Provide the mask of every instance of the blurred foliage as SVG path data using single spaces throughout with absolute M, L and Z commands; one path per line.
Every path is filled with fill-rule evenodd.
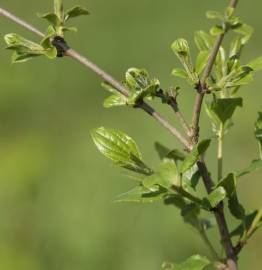
M 109 270 L 160 269 L 163 261 L 182 261 L 193 254 L 209 254 L 207 250 L 193 230 L 183 224 L 176 209 L 158 204 L 141 206 L 110 203 L 115 196 L 133 185 L 132 179 L 126 180 L 96 152 L 88 131 L 94 127 L 104 125 L 124 130 L 136 140 L 145 159 L 154 165 L 159 161 L 152 147 L 157 139 L 174 149 L 179 143 L 146 115 L 138 111 L 119 108 L 109 111 L 103 110 L 102 103 L 107 94 L 101 89 L 100 79 L 70 59 L 64 59 L 50 62 L 43 58 L 20 66 L 9 65 L 9 55 L 2 50 L 0 66 L 0 147 L 0 268 L 8 270 L 104 269 Z M 80 33 L 68 37 L 69 44 L 85 54 L 118 78 L 122 78 L 123 71 L 130 66 L 146 67 L 152 75 L 156 74 L 164 86 L 175 84 L 179 80 L 168 75 L 174 64 L 178 65 L 169 48 L 172 41 L 180 36 L 185 36 L 192 44 L 191 33 L 198 29 L 208 29 L 204 15 L 206 10 L 223 10 L 226 1 L 173 1 L 133 0 L 131 9 L 129 2 L 117 0 L 108 1 L 102 0 L 77 1 L 80 5 L 87 6 L 91 16 L 75 21 Z M 261 88 L 262 78 L 258 76 L 253 84 L 240 90 L 245 99 L 245 109 L 237 112 L 234 119 L 235 125 L 225 143 L 231 148 L 225 155 L 225 170 L 245 167 L 251 159 L 256 158 L 257 144 L 254 138 L 254 123 L 261 106 Z M 261 55 L 260 13 L 261 5 L 260 0 L 253 0 L 252 5 L 247 1 L 241 1 L 238 12 L 256 31 L 243 57 L 247 61 Z M 44 30 L 47 26 L 34 14 L 51 9 L 52 1 L 12 1 L 2 0 L 1 5 Z M 238 186 L 241 198 L 250 209 L 254 208 L 261 203 L 261 171 L 251 178 L 243 177 Z M 262 264 L 260 255 L 262 235 L 260 231 L 251 241 L 241 257 L 241 268 L 259 270 Z M 34 35 L 1 17 L 0 35 L 17 32 L 37 42 Z M 192 87 L 180 82 L 186 93 L 179 101 L 187 117 L 190 117 L 193 97 Z M 207 118 L 203 118 L 202 134 L 211 135 L 211 130 Z M 157 107 L 166 113 L 173 120 L 173 113 L 156 102 Z M 212 169 L 215 165 L 214 156 L 208 155 L 208 162 Z M 67 0 L 68 7 L 76 4 L 75 0 Z M 192 49 L 191 54 L 195 59 L 198 53 Z

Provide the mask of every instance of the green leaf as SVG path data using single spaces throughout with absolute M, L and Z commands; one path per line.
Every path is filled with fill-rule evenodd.
M 162 189 L 160 189 L 156 191 L 153 192 L 146 188 L 142 186 L 138 186 L 125 193 L 118 195 L 114 201 L 117 202 L 127 202 L 146 203 L 151 203 L 162 200 L 164 197 L 166 193 L 166 191 Z
M 91 135 L 95 144 L 100 152 L 108 158 L 112 160 L 115 164 L 130 170 L 147 175 L 153 172 L 141 161 L 142 157 L 140 152 L 134 140 L 124 133 L 120 131 L 112 129 L 108 129 L 101 127 L 91 131 Z
M 200 51 L 197 57 L 195 69 L 198 74 L 201 74 L 206 65 L 210 55 L 210 52 L 208 51 Z
M 127 70 L 125 78 L 127 84 L 130 89 L 139 90 L 147 88 L 150 84 L 149 76 L 148 72 L 145 69 L 131 68 Z
M 210 30 L 210 34 L 214 36 L 222 35 L 226 32 L 225 31 L 222 26 L 217 26 L 219 25 L 212 27 Z
M 242 170 L 236 172 L 236 177 L 240 177 L 245 175 L 251 173 L 260 169 L 262 169 L 262 161 L 261 159 L 259 160 L 253 160 L 250 165 L 246 168 Z
M 61 25 L 62 23 L 62 22 L 58 16 L 56 15 L 58 14 L 52 13 L 47 13 L 45 14 L 38 14 L 39 17 L 47 20 L 53 27 L 57 27 Z
M 103 105 L 106 108 L 111 108 L 111 107 L 127 105 L 127 100 L 123 95 L 119 94 L 114 94 L 116 95 L 112 95 L 105 99 Z
M 226 177 L 219 181 L 219 182 L 217 185 L 217 187 L 222 187 L 226 190 L 228 201 L 228 206 L 231 213 L 234 217 L 241 220 L 243 219 L 245 215 L 245 211 L 243 207 L 239 202 L 237 195 L 236 186 L 236 175 L 233 173 L 231 173 L 226 176 Z
M 214 42 L 212 37 L 207 33 L 203 31 L 199 31 L 195 32 L 194 38 L 197 48 L 201 51 L 210 51 L 212 49 L 213 45 Z
M 208 115 L 214 123 L 219 124 L 221 123 L 224 124 L 229 120 L 230 120 L 233 115 L 234 112 L 237 107 L 242 107 L 242 98 L 224 98 L 222 99 L 214 99 L 210 105 L 207 105 L 206 110 Z
M 254 71 L 260 71 L 262 68 L 262 56 L 260 57 L 259 57 L 247 64 L 247 66 L 248 66 Z
M 190 51 L 188 43 L 185 39 L 180 38 L 180 39 L 175 40 L 171 46 L 172 49 L 180 61 L 184 68 L 187 74 L 188 79 L 191 84 L 197 84 L 199 80 L 198 75 L 195 73 L 193 65 L 191 60 Z M 174 73 L 179 74 L 181 75 L 179 76 L 184 76 L 182 75 L 184 74 L 175 69 Z
M 254 29 L 250 26 L 244 23 L 239 23 L 234 27 L 232 27 L 234 32 L 235 32 L 242 35 L 241 41 L 243 45 L 247 43 L 253 34 L 254 33 Z
M 161 160 L 168 159 L 170 159 L 174 161 L 183 160 L 185 159 L 185 154 L 180 151 L 177 149 L 171 150 L 162 144 L 158 142 L 155 143 L 155 148 Z
M 256 210 L 246 215 L 245 216 L 242 223 L 235 228 L 230 234 L 230 237 L 238 236 L 239 237 L 245 237 L 247 236 L 249 238 L 262 224 L 262 217 L 261 215 L 262 209 L 258 210 Z M 247 232 L 251 232 L 249 231 L 252 230 L 251 234 L 249 235 L 247 235 Z M 247 238 L 246 240 L 248 240 Z
M 182 69 L 176 68 L 172 70 L 172 75 L 178 77 L 187 79 L 188 77 L 188 75 L 186 71 Z
M 208 148 L 210 144 L 211 140 L 207 139 L 209 140 L 203 140 L 196 145 L 191 152 L 185 159 L 181 165 L 180 169 L 180 173 L 184 173 L 192 167 L 197 161 L 201 155 L 205 153 Z
M 201 177 L 201 174 L 199 170 L 198 171 L 198 167 L 196 164 L 193 166 L 182 175 L 187 178 L 189 181 L 188 186 L 189 186 L 195 190 L 196 190 L 196 188 L 198 184 Z
M 44 55 L 52 59 L 56 57 L 56 49 L 53 47 L 49 48 L 45 48 L 39 44 L 36 43 L 26 39 L 16 34 L 12 33 L 11 34 L 7 34 L 4 38 L 6 43 L 8 44 L 7 49 L 12 50 L 15 52 L 13 55 L 12 59 L 14 63 L 18 63 L 25 62 L 28 60 L 38 56 Z
M 236 38 L 235 37 L 231 43 L 230 48 L 230 50 L 229 57 L 235 59 L 235 58 L 239 58 L 241 51 L 243 47 L 243 45 L 240 37 L 238 35 Z
M 84 15 L 88 15 L 90 14 L 88 10 L 84 7 L 78 6 L 76 6 L 70 9 L 71 10 L 66 11 L 64 18 L 65 22 L 66 21 L 72 18 Z
M 122 106 L 127 105 L 128 100 L 127 97 L 126 97 L 117 91 L 113 86 L 106 82 L 104 82 L 101 84 L 103 88 L 112 93 L 114 94 L 105 99 L 103 106 L 106 108 L 110 108 L 116 106 Z
M 53 26 L 50 25 L 47 29 L 47 31 L 45 36 L 42 40 L 41 42 L 41 46 L 43 46 L 43 48 L 48 49 L 55 47 L 52 44 L 50 39 L 56 35 L 56 32 Z
M 198 255 L 194 255 L 189 258 L 184 262 L 178 265 L 173 265 L 175 266 L 172 268 L 170 269 L 175 270 L 202 270 L 207 266 L 211 263 L 210 262 L 206 257 Z
M 206 17 L 209 19 L 215 19 L 222 20 L 223 22 L 224 18 L 223 14 L 219 13 L 221 12 L 213 11 L 207 11 L 206 13 Z
M 180 176 L 178 173 L 177 167 L 175 163 L 171 161 L 166 161 L 162 162 L 158 170 L 153 174 L 149 176 L 147 176 L 143 182 L 143 185 L 150 190 L 156 185 L 158 185 L 164 188 L 168 189 L 172 187 L 173 185 L 178 186 L 180 182 Z
M 22 63 L 27 62 L 27 61 L 32 59 L 33 58 L 37 57 L 40 55 L 30 54 L 25 54 L 27 53 L 23 54 L 24 53 L 20 54 L 16 52 L 14 52 L 11 59 L 12 59 L 12 63 Z
M 212 209 L 216 207 L 220 202 L 224 200 L 226 196 L 226 192 L 224 188 L 221 186 L 211 192 L 207 197 L 203 199 L 203 203 L 204 207 L 208 209 Z
M 54 0 L 54 11 L 57 16 L 60 20 L 62 22 L 64 18 L 64 11 L 63 4 L 63 0 Z
M 157 91 L 159 88 L 160 84 L 159 80 L 155 79 L 156 78 L 150 79 L 149 76 L 148 72 L 144 69 L 131 68 L 126 72 L 125 79 L 125 83 L 131 92 L 130 96 L 127 100 L 129 105 L 136 105 L 137 102 L 147 97 L 148 98 L 152 98 L 156 95 Z
M 200 224 L 199 218 L 200 210 L 199 205 L 197 205 L 194 203 L 187 203 L 181 210 L 181 216 L 182 216 L 185 223 L 190 225 L 194 228 L 199 231 L 202 229 L 201 222 Z
M 178 40 L 174 41 L 171 47 L 174 52 L 179 55 L 186 56 L 188 56 L 190 51 L 188 43 L 186 40 L 181 38 L 182 39 L 176 39 Z

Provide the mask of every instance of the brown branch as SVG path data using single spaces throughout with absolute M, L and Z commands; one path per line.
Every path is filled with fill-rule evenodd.
M 228 228 L 224 213 L 224 210 L 223 203 L 220 203 L 217 207 L 213 209 L 213 210 L 219 230 L 221 237 L 221 241 L 225 250 L 227 257 L 227 264 L 229 268 L 229 270 L 237 270 L 237 258 L 233 244 L 230 237 Z M 205 187 L 208 193 L 211 193 L 213 189 L 214 185 L 205 163 L 203 159 L 202 159 L 196 163 L 203 179 Z
M 199 124 L 202 105 L 205 94 L 206 86 L 206 81 L 210 74 L 211 74 L 213 66 L 214 66 L 217 55 L 224 38 L 225 34 L 222 34 L 217 37 L 206 66 L 203 72 L 203 74 L 200 80 L 198 90 L 195 101 L 194 110 L 193 108 L 192 125 L 191 137 L 193 143 L 197 143 L 198 142 L 199 134 Z M 235 8 L 237 4 L 238 0 L 230 0 L 229 6 Z
M 202 105 L 205 94 L 206 84 L 206 79 L 210 76 L 213 67 L 215 63 L 216 58 L 224 38 L 224 33 L 223 35 L 218 36 L 216 40 L 208 61 L 199 84 L 198 91 L 196 96 L 195 103 L 193 111 L 192 124 L 191 140 L 194 145 L 198 142 L 199 134 L 199 123 Z M 226 253 L 227 261 L 227 270 L 238 270 L 237 261 L 237 256 L 233 245 L 230 236 L 227 224 L 224 213 L 223 203 L 220 203 L 217 208 L 214 209 L 214 213 L 221 237 L 221 241 Z M 205 187 L 208 193 L 211 192 L 214 185 L 207 168 L 203 158 L 203 156 L 197 163 L 200 172 L 202 176 Z M 230 0 L 229 6 L 235 8 L 237 4 L 238 0 Z
M 187 135 L 190 136 L 191 131 L 190 127 L 181 111 L 178 106 L 177 99 L 177 93 L 171 93 L 171 90 L 170 93 L 165 93 L 164 90 L 160 89 L 157 93 L 156 96 L 160 98 L 166 102 L 173 110 L 178 120 L 179 120 Z
M 95 64 L 87 58 L 81 55 L 73 49 L 70 49 L 65 52 L 66 55 L 71 57 L 90 69 L 103 79 L 109 83 L 117 89 L 123 95 L 128 97 L 130 94 L 128 89 L 127 89 L 120 83 L 102 69 Z M 137 106 L 146 112 L 150 115 L 165 128 L 171 132 L 184 146 L 188 151 L 192 148 L 190 144 L 186 138 L 171 124 L 161 115 L 152 108 L 149 104 L 143 102 Z M 5 17 L 34 33 L 40 37 L 46 36 L 40 31 L 20 18 L 12 14 L 6 10 L 0 7 L 0 15 Z

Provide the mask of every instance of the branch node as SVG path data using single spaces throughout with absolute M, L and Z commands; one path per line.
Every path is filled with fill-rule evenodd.
M 60 36 L 55 36 L 57 37 L 54 37 L 52 41 L 52 45 L 57 49 L 57 57 L 63 57 L 70 48 L 64 39 Z

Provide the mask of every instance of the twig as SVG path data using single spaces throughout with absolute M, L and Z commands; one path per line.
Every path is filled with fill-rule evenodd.
M 206 85 L 206 81 L 210 74 L 214 65 L 216 58 L 225 35 L 223 34 L 222 34 L 217 37 L 209 58 L 201 79 L 199 84 L 198 91 L 196 96 L 192 119 L 192 129 L 191 136 L 193 144 L 198 142 L 199 132 L 199 123 L 202 105 L 205 94 Z M 238 0 L 230 0 L 229 6 L 235 8 L 238 2 Z
M 129 91 L 120 83 L 102 69 L 96 65 L 91 61 L 87 58 L 81 55 L 72 49 L 68 49 L 65 54 L 71 57 L 90 69 L 103 79 L 109 83 L 116 88 L 119 92 L 125 96 L 129 96 Z M 152 108 L 149 104 L 143 102 L 137 106 L 146 112 L 150 115 L 165 128 L 171 132 L 184 146 L 188 151 L 192 148 L 190 144 L 186 138 L 171 124 L 161 115 Z M 1 15 L 9 19 L 30 31 L 34 33 L 40 37 L 46 36 L 40 31 L 20 18 L 12 14 L 6 10 L 0 7 L 0 15 Z
M 177 118 L 179 120 L 187 135 L 190 136 L 191 131 L 190 127 L 181 111 L 178 106 L 177 99 L 176 101 L 177 95 L 165 94 L 163 90 L 161 88 L 157 93 L 156 95 L 162 99 L 162 100 L 166 100 L 167 104 L 170 105 L 170 106 L 173 110 L 174 111 Z

